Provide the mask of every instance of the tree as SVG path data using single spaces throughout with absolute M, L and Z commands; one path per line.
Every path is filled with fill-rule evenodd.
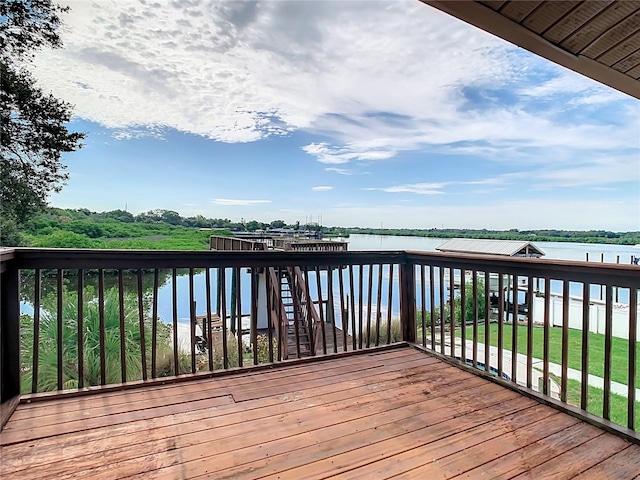
M 32 59 L 35 51 L 43 47 L 60 48 L 62 44 L 57 32 L 60 26 L 59 14 L 68 10 L 54 4 L 49 0 L 0 0 L 0 104 L 1 112 L 0 135 L 0 199 L 2 211 L 0 218 L 0 243 L 4 245 L 16 244 L 16 230 L 45 206 L 49 195 L 62 189 L 68 177 L 61 159 L 61 154 L 74 151 L 82 146 L 83 133 L 70 132 L 65 125 L 71 120 L 72 109 L 70 104 L 45 93 L 39 88 L 26 67 Z
M 112 211 L 104 212 L 104 217 L 116 220 L 122 222 L 130 223 L 134 222 L 134 216 L 129 212 L 118 209 Z

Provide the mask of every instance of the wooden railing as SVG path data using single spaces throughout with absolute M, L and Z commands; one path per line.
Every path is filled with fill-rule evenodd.
M 575 404 L 566 408 L 575 414 L 634 436 L 638 425 L 638 297 L 640 269 L 635 266 L 418 252 L 296 252 L 252 251 L 173 252 L 36 249 L 1 250 L 0 371 L 3 422 L 21 397 L 35 400 L 46 391 L 85 391 L 113 384 L 113 389 L 190 374 L 205 375 L 221 370 L 287 360 L 287 346 L 284 306 L 280 293 L 280 273 L 292 271 L 295 297 L 311 330 L 311 355 L 322 355 L 405 341 L 464 368 L 485 371 L 484 375 L 508 387 L 516 388 L 550 403 Z M 589 335 L 590 330 L 602 330 L 602 336 Z M 201 326 L 195 319 L 205 316 Z
M 293 239 L 283 243 L 283 248 L 288 251 L 309 252 L 319 252 L 330 251 L 334 252 L 347 251 L 348 247 L 348 242 L 326 241 L 321 241 L 305 240 Z

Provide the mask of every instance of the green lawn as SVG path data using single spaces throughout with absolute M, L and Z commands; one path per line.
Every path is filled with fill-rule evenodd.
M 628 358 L 629 340 L 613 337 L 612 342 L 612 352 L 611 375 L 612 381 L 628 384 Z M 604 335 L 589 333 L 589 373 L 604 378 Z M 582 331 L 569 329 L 568 367 L 581 371 L 582 337 Z M 562 364 L 562 332 L 560 328 L 555 327 L 549 329 L 549 362 Z M 543 359 L 543 327 L 533 327 L 533 357 Z M 519 353 L 527 354 L 527 327 L 520 324 L 517 328 L 518 337 L 517 344 Z M 512 324 L 503 324 L 503 349 L 512 350 Z M 636 385 L 640 387 L 640 343 L 636 341 Z M 498 324 L 490 324 L 490 344 L 494 346 L 498 345 Z M 484 343 L 485 335 L 485 325 L 478 325 L 478 336 L 479 342 Z M 467 327 L 466 339 L 473 339 L 473 327 Z M 459 329 L 455 335 L 460 336 Z
M 627 399 L 622 396 L 611 394 L 610 399 L 610 420 L 622 426 L 627 426 Z M 588 394 L 587 411 L 593 414 L 601 417 L 603 413 L 603 390 L 590 386 L 589 385 Z M 568 380 L 567 387 L 567 403 L 579 407 L 581 396 L 581 382 L 574 380 Z M 635 424 L 636 428 L 640 427 L 640 402 L 635 401 Z M 559 384 L 561 379 L 553 375 L 550 376 Z

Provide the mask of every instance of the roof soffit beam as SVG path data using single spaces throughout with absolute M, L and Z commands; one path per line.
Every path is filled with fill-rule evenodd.
M 640 82 L 614 69 L 582 55 L 575 55 L 551 43 L 539 35 L 474 0 L 419 0 L 424 3 L 503 39 L 515 45 L 603 84 L 636 98 L 640 100 Z

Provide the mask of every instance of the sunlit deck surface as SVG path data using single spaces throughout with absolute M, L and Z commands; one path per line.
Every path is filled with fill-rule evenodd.
M 640 472 L 640 447 L 517 393 L 409 347 L 402 348 L 370 351 L 326 360 L 283 366 L 256 372 L 240 372 L 227 376 L 70 398 L 59 398 L 19 405 L 1 435 L 0 478 L 200 478 L 395 478 L 544 478 L 632 478 Z

